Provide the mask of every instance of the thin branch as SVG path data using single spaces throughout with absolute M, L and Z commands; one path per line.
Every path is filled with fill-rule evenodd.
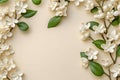
M 112 55 L 112 53 L 109 53 L 112 60 L 115 65 L 115 61 Z

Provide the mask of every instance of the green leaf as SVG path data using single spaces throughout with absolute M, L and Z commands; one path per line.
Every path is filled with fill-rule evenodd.
M 118 26 L 120 23 L 120 16 L 116 16 L 115 19 L 110 23 L 114 26 Z
M 8 1 L 9 0 L 0 0 L 0 4 L 2 4 Z
M 25 22 L 21 22 L 17 23 L 17 25 L 18 26 L 20 30 L 25 31 L 26 31 L 30 28 L 29 27 Z
M 120 44 L 117 48 L 116 52 L 116 56 L 119 57 L 120 55 Z
M 85 53 L 86 52 L 80 52 L 80 56 L 85 58 L 89 58 L 88 57 Z
M 102 76 L 104 73 L 104 71 L 101 65 L 98 63 L 92 61 L 91 60 L 89 64 L 90 66 L 91 72 L 96 76 Z
M 97 7 L 93 7 L 95 8 L 91 9 L 91 13 L 95 13 L 98 12 L 98 8 Z
M 54 16 L 54 17 L 50 19 L 48 24 L 48 28 L 51 28 L 55 27 L 61 22 L 62 18 L 61 16 Z
M 32 0 L 32 2 L 36 5 L 37 5 L 41 4 L 42 0 Z
M 90 23 L 90 29 L 93 30 L 93 26 L 99 26 L 99 23 L 94 21 L 91 21 L 87 23 Z
M 101 45 L 106 43 L 106 41 L 102 40 L 96 40 L 92 42 L 96 47 L 102 50 L 104 49 L 102 48 Z
M 28 9 L 26 12 L 27 13 L 22 13 L 21 15 L 26 18 L 29 18 L 33 16 L 37 13 L 37 11 Z

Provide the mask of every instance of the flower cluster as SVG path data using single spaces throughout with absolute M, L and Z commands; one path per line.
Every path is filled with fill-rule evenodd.
M 53 11 L 55 11 L 55 15 L 58 16 L 67 16 L 67 11 L 68 1 L 66 0 L 51 0 L 50 3 L 51 1 L 50 5 L 50 9 Z
M 35 15 L 36 12 L 32 10 L 28 10 L 27 8 L 28 8 L 27 0 L 14 0 L 14 4 L 13 4 L 10 6 L 5 7 L 0 9 L 0 80 L 22 80 L 22 77 L 23 73 L 19 72 L 19 71 L 16 66 L 15 61 L 14 63 L 13 56 L 14 52 L 11 46 L 12 45 L 7 44 L 7 40 L 11 37 L 13 36 L 13 30 L 16 26 L 16 25 L 18 26 L 20 30 L 25 31 L 28 29 L 28 25 L 24 22 L 20 22 L 20 18 L 24 17 L 28 17 L 27 18 L 34 16 L 32 15 Z M 3 3 L 1 0 L 1 4 Z
M 120 73 L 120 65 L 118 62 L 117 64 L 117 59 L 120 55 L 120 30 L 119 26 L 120 22 L 120 0 L 72 0 L 75 1 L 76 6 L 80 5 L 80 3 L 84 3 L 85 7 L 88 11 L 92 13 L 95 21 L 90 21 L 85 24 L 82 24 L 84 25 L 80 27 L 80 31 L 82 40 L 86 41 L 87 40 L 92 40 L 93 45 L 94 45 L 99 49 L 102 51 L 103 51 L 105 59 L 101 59 L 102 62 L 97 61 L 98 56 L 98 51 L 94 51 L 94 50 L 90 48 L 88 51 L 82 52 L 80 54 L 82 58 L 83 65 L 86 69 L 86 67 L 90 67 L 91 70 L 94 75 L 99 76 L 105 75 L 110 79 L 108 80 L 112 80 L 112 77 L 116 79 L 117 80 L 119 79 Z M 109 72 L 110 73 L 105 72 L 104 69 L 108 70 Z M 97 66 L 100 69 L 96 69 Z M 95 38 L 97 35 L 97 39 Z M 112 76 L 111 75 L 112 73 Z

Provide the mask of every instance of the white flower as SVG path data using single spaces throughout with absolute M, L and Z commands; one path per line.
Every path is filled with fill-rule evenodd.
M 26 4 L 22 1 L 17 1 L 16 4 L 16 8 L 17 14 L 26 13 L 26 8 L 29 6 Z
M 88 60 L 87 58 L 82 57 L 82 66 L 85 68 L 89 67 L 88 66 L 89 61 Z
M 59 10 L 56 12 L 56 16 L 67 16 L 67 7 L 61 10 Z
M 9 76 L 10 80 L 22 80 L 23 73 L 22 73 L 17 70 L 12 70 L 14 71 L 10 72 L 8 76 Z
M 103 19 L 105 16 L 105 14 L 101 11 L 99 10 L 97 14 L 94 15 L 94 18 L 99 19 Z
M 0 80 L 4 80 L 6 77 L 8 73 L 7 71 L 3 70 L 4 71 L 0 71 Z
M 81 3 L 85 1 L 86 0 L 71 0 L 69 1 L 74 1 L 75 5 L 75 6 L 79 6 L 80 4 Z
M 59 2 L 55 2 L 51 1 L 50 6 L 49 6 L 52 11 L 57 10 L 55 9 L 59 6 Z
M 18 23 L 18 20 L 13 17 L 12 18 L 8 17 L 6 17 L 7 25 L 13 27 L 15 27 L 16 23 Z
M 88 55 L 88 60 L 90 60 L 95 59 L 93 60 L 97 59 L 98 51 L 94 50 L 90 48 L 89 51 L 86 52 L 87 57 Z
M 106 44 L 102 44 L 101 46 L 104 50 L 104 52 L 108 52 L 113 53 L 115 50 L 116 44 L 114 43 L 109 42 L 111 41 L 107 41 Z
M 107 12 L 106 17 L 107 20 L 112 21 L 114 18 L 114 14 L 113 16 L 114 11 L 113 10 L 109 12 Z
M 107 37 L 109 38 L 109 41 L 117 41 L 119 39 L 120 35 L 119 33 L 116 33 L 118 32 L 114 29 L 115 30 L 112 30 L 107 33 Z
M 90 23 L 89 23 L 87 24 L 86 24 L 81 27 L 80 28 L 80 33 L 82 34 L 81 38 L 84 40 L 88 39 L 90 35 L 89 27 L 90 29 Z
M 0 59 L 0 70 L 2 70 L 7 69 L 5 70 L 9 71 L 14 68 L 16 67 L 16 66 L 13 61 L 12 59 L 4 58 L 2 59 Z
M 102 65 L 105 67 L 109 67 L 112 63 L 109 58 L 106 58 L 102 60 Z
M 8 33 L 2 35 L 2 38 L 6 40 L 8 38 L 12 37 L 13 35 L 13 33 L 12 32 L 8 32 Z
M 110 70 L 111 72 L 112 74 L 113 72 L 113 77 L 115 78 L 120 75 L 120 65 L 115 64 L 115 65 L 112 66 Z
M 88 0 L 86 3 L 86 7 L 85 5 L 86 10 L 90 10 L 94 8 L 94 2 L 92 0 Z
M 101 26 L 93 26 L 93 31 L 94 29 L 95 33 L 104 33 L 106 31 L 106 27 L 105 29 L 104 25 L 99 25 Z
M 9 49 L 9 45 L 5 44 L 0 44 L 0 53 L 4 53 L 3 52 Z

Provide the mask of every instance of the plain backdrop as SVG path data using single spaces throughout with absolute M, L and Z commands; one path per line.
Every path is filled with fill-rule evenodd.
M 38 6 L 34 5 L 31 0 L 28 0 L 29 6 L 30 9 L 37 10 L 38 12 L 35 16 L 29 19 L 26 19 L 22 18 L 21 21 L 24 21 L 28 23 L 30 27 L 29 31 L 28 32 L 24 32 L 20 31 L 17 27 L 16 30 L 14 32 L 14 37 L 11 39 L 10 40 L 11 44 L 15 50 L 16 54 L 14 56 L 15 61 L 20 70 L 25 73 L 24 78 L 24 80 L 100 80 L 96 78 L 98 77 L 94 77 L 89 70 L 85 70 L 82 66 L 81 60 L 80 57 L 80 51 L 86 50 L 90 46 L 89 42 L 85 42 L 81 41 L 81 39 L 79 29 L 81 25 L 81 23 L 85 23 L 92 19 L 91 15 L 88 14 L 88 12 L 86 12 L 82 6 L 78 7 L 75 7 L 74 4 L 70 4 L 68 10 L 68 16 L 63 19 L 60 25 L 55 28 L 48 29 L 47 26 L 49 20 L 53 15 L 54 17 L 54 13 L 51 12 L 48 7 L 49 5 L 49 0 L 42 0 L 42 4 Z

